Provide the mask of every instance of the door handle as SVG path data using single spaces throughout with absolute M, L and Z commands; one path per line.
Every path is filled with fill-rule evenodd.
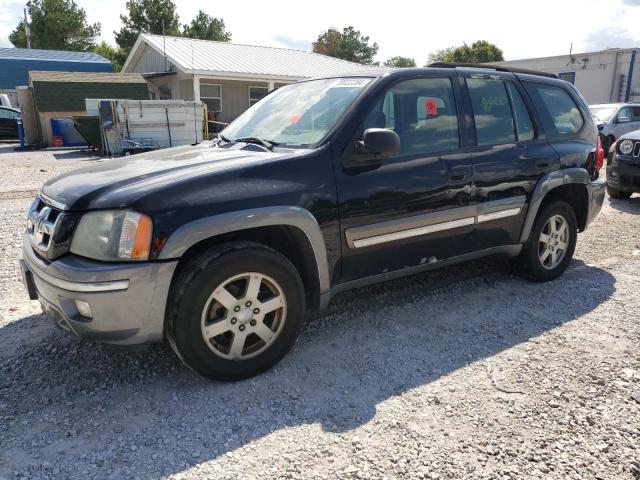
M 449 175 L 449 180 L 453 182 L 459 182 L 467 180 L 472 178 L 472 169 L 469 167 L 460 167 L 456 168 L 454 167 L 451 171 Z

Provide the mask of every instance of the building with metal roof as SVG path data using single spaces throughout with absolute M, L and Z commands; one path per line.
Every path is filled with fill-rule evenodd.
M 0 92 L 15 95 L 15 87 L 28 85 L 30 71 L 60 71 L 83 72 L 112 72 L 111 62 L 103 57 L 93 52 L 82 52 L 47 50 L 15 48 L 0 48 Z
M 159 99 L 170 99 L 201 100 L 207 104 L 211 119 L 223 124 L 229 122 L 272 90 L 286 84 L 309 78 L 358 71 L 371 71 L 372 67 L 307 51 L 273 47 L 246 45 L 178 37 L 166 37 L 141 33 L 121 71 L 142 73 L 149 83 L 149 90 Z

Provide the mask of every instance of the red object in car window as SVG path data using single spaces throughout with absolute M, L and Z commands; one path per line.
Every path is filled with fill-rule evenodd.
M 425 104 L 425 111 L 427 115 L 438 115 L 438 109 L 437 104 L 435 99 L 431 98 L 426 98 L 424 102 Z
M 295 114 L 291 116 L 289 120 L 289 124 L 292 125 L 298 123 L 302 116 L 301 114 Z

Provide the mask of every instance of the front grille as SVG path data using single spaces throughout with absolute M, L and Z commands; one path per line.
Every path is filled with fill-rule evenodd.
M 36 200 L 29 213 L 27 224 L 27 232 L 32 246 L 36 253 L 45 259 L 52 260 L 66 253 L 70 247 L 71 235 L 75 226 L 75 215 L 66 212 L 47 204 L 40 199 Z
M 640 142 L 636 142 L 634 143 L 633 156 L 636 157 L 640 157 Z

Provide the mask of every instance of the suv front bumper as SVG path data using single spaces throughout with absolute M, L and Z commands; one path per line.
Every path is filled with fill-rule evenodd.
M 72 255 L 68 255 L 52 262 L 42 260 L 33 250 L 27 234 L 23 240 L 23 258 L 21 265 L 23 280 L 31 298 L 39 300 L 45 313 L 60 327 L 79 336 L 111 344 L 128 345 L 157 342 L 163 338 L 164 316 L 171 280 L 178 261 L 156 262 L 107 263 L 95 261 Z M 75 300 L 89 304 L 91 317 L 82 316 L 77 307 Z
M 640 165 L 626 164 L 621 162 L 617 162 L 613 165 L 607 166 L 606 172 L 607 178 L 607 183 L 612 187 L 618 190 L 634 192 L 640 192 Z

